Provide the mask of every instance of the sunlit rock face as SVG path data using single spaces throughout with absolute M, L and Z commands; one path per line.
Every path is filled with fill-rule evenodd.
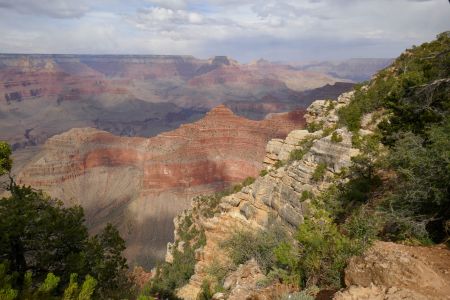
M 107 132 L 89 128 L 77 128 L 51 138 L 46 142 L 42 149 L 22 171 L 18 177 L 18 182 L 42 189 L 51 195 L 62 199 L 66 205 L 80 204 L 85 208 L 88 225 L 95 233 L 109 221 L 118 225 L 127 242 L 127 256 L 134 262 L 148 266 L 157 259 L 161 259 L 164 255 L 167 243 L 173 239 L 173 218 L 190 204 L 190 200 L 196 195 L 216 191 L 232 183 L 239 182 L 249 176 L 256 176 L 263 167 L 266 143 L 272 138 L 284 138 L 288 132 L 296 128 L 302 128 L 304 124 L 303 111 L 273 115 L 266 119 L 259 121 L 250 120 L 237 116 L 229 109 L 222 105 L 212 110 L 202 119 L 194 123 L 183 125 L 175 130 L 164 133 L 152 138 L 120 137 Z

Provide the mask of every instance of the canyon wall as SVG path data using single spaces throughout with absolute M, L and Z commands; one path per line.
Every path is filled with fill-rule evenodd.
M 226 246 L 227 241 L 238 232 L 257 232 L 262 229 L 267 229 L 273 224 L 278 224 L 289 234 L 294 235 L 306 217 L 312 217 L 320 211 L 313 203 L 332 185 L 341 180 L 341 172 L 347 170 L 352 164 L 352 158 L 358 155 L 361 150 L 356 148 L 352 142 L 353 133 L 344 127 L 338 128 L 339 122 L 337 111 L 348 104 L 353 96 L 353 92 L 341 94 L 337 101 L 317 100 L 306 109 L 305 120 L 308 125 L 321 124 L 322 128 L 314 132 L 299 129 L 291 131 L 285 139 L 274 138 L 268 142 L 264 159 L 266 170 L 255 181 L 238 192 L 221 198 L 216 206 L 200 201 L 194 201 L 190 209 L 184 212 L 175 219 L 175 241 L 169 244 L 166 259 L 169 264 L 174 262 L 175 253 L 183 253 L 188 245 L 200 245 L 195 251 L 195 264 L 194 273 L 186 284 L 175 291 L 181 299 L 196 300 L 205 282 L 215 282 L 218 270 L 225 270 L 217 290 L 212 299 L 218 300 L 261 299 L 278 299 L 282 295 L 294 297 L 295 287 L 270 279 L 254 259 L 233 268 L 231 255 Z M 449 263 L 450 251 L 446 245 L 429 247 L 409 246 L 387 242 L 377 241 L 361 255 L 351 258 L 345 271 L 345 288 L 339 291 L 324 290 L 322 296 L 317 295 L 317 299 L 349 300 L 354 299 L 449 299 L 450 280 Z M 372 135 L 381 119 L 376 112 L 363 115 L 359 135 Z M 194 228 L 196 232 L 205 232 L 201 245 L 196 237 L 186 240 L 186 232 L 191 232 Z M 318 166 L 325 166 L 321 178 L 317 178 Z M 301 150 L 303 155 L 292 158 L 292 153 L 297 150 Z M 263 284 L 269 282 L 268 286 Z
M 303 192 L 318 194 L 327 188 L 331 183 L 325 180 L 317 182 L 313 177 L 315 170 L 319 164 L 326 163 L 325 177 L 332 177 L 340 172 L 342 168 L 350 166 L 352 157 L 358 154 L 359 150 L 352 147 L 351 133 L 344 129 L 337 129 L 338 134 L 342 137 L 342 142 L 336 143 L 331 140 L 331 133 L 326 133 L 321 129 L 311 134 L 306 130 L 297 129 L 290 132 L 285 139 L 273 139 L 267 144 L 264 162 L 268 172 L 263 176 L 258 177 L 254 183 L 244 188 L 239 192 L 222 198 L 213 217 L 201 213 L 206 209 L 205 204 L 200 201 L 195 201 L 192 208 L 175 219 L 175 243 L 169 245 L 166 260 L 171 261 L 171 256 L 175 245 L 179 245 L 180 239 L 179 227 L 185 216 L 189 214 L 193 220 L 193 225 L 205 231 L 206 245 L 196 250 L 196 258 L 195 273 L 190 279 L 189 283 L 177 291 L 182 299 L 196 299 L 204 280 L 208 278 L 208 269 L 213 265 L 226 265 L 230 263 L 230 258 L 223 246 L 223 242 L 240 229 L 255 230 L 268 227 L 273 219 L 278 220 L 288 231 L 293 232 L 310 211 L 310 199 L 300 200 Z M 341 95 L 332 107 L 328 109 L 330 101 L 320 100 L 315 101 L 306 111 L 305 120 L 310 124 L 318 122 L 322 123 L 324 128 L 334 128 L 338 121 L 337 114 L 338 109 L 348 104 L 352 96 L 352 92 Z M 289 161 L 289 155 L 293 150 L 301 148 L 301 143 L 308 139 L 312 141 L 311 147 L 300 160 Z M 227 299 L 243 299 L 259 289 L 254 286 L 248 290 Z M 228 293 L 232 294 L 243 287 L 230 285 Z M 290 162 L 280 167 L 278 162 Z
M 77 127 L 92 127 L 119 135 L 149 137 L 176 128 L 180 125 L 198 120 L 210 109 L 222 103 L 233 103 L 232 107 L 238 114 L 257 119 L 263 119 L 268 113 L 292 111 L 297 108 L 305 108 L 312 100 L 307 95 L 316 89 L 328 84 L 327 97 L 335 97 L 345 88 L 349 88 L 353 85 L 347 82 L 333 88 L 340 79 L 323 73 L 297 70 L 289 66 L 267 63 L 241 64 L 227 57 L 217 57 L 210 59 L 198 59 L 190 56 L 114 55 L 36 55 L 0 54 L 0 139 L 8 141 L 15 150 L 43 144 L 49 137 Z M 259 103 L 263 106 L 252 105 Z
M 122 137 L 92 128 L 77 128 L 51 138 L 44 144 L 43 148 L 19 174 L 17 183 L 29 185 L 43 190 L 52 196 L 62 199 L 66 205 L 79 204 L 85 208 L 87 222 L 92 231 L 96 232 L 108 222 L 118 225 L 122 234 L 127 242 L 126 254 L 132 263 L 149 266 L 164 256 L 167 242 L 173 239 L 173 218 L 189 205 L 194 196 L 219 190 L 233 183 L 239 182 L 249 176 L 256 176 L 263 167 L 262 163 L 265 153 L 265 145 L 272 138 L 284 138 L 289 131 L 304 126 L 303 111 L 297 111 L 289 113 L 274 114 L 261 121 L 249 120 L 235 115 L 230 109 L 222 105 L 212 110 L 203 118 L 195 123 L 183 125 L 175 130 L 160 134 L 152 138 Z

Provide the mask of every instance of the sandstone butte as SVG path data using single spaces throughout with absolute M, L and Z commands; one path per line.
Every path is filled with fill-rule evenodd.
M 212 110 L 202 119 L 194 123 L 181 126 L 177 129 L 151 138 L 121 137 L 92 128 L 77 128 L 51 138 L 45 144 L 42 150 L 18 175 L 18 183 L 30 185 L 64 201 L 66 205 L 81 204 L 85 209 L 88 226 L 96 233 L 108 222 L 118 225 L 122 235 L 127 241 L 126 255 L 132 264 L 136 263 L 147 266 L 164 256 L 167 243 L 173 239 L 173 218 L 189 206 L 191 200 L 194 196 L 219 190 L 230 184 L 239 182 L 249 176 L 256 176 L 263 167 L 266 143 L 273 138 L 284 138 L 291 130 L 304 127 L 303 111 L 280 114 L 273 114 L 260 121 L 249 120 L 235 115 L 230 109 L 220 105 Z

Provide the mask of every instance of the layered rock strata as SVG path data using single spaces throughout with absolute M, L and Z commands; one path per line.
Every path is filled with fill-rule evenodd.
M 284 137 L 290 130 L 304 126 L 302 111 L 276 115 L 261 121 L 253 121 L 234 115 L 226 106 L 219 106 L 212 110 L 201 120 L 191 124 L 183 125 L 176 130 L 158 135 L 152 138 L 135 138 L 115 136 L 109 133 L 90 128 L 73 129 L 63 134 L 50 138 L 41 151 L 22 171 L 18 177 L 18 182 L 44 190 L 52 196 L 62 199 L 66 205 L 79 204 L 85 208 L 88 225 L 95 232 L 109 222 L 116 223 L 127 241 L 127 255 L 131 260 L 147 266 L 152 262 L 163 257 L 167 242 L 172 240 L 173 226 L 172 219 L 184 209 L 188 207 L 191 199 L 198 194 L 206 194 L 223 188 L 232 183 L 238 182 L 249 176 L 256 176 L 263 167 L 264 148 L 268 140 L 274 137 Z
M 73 128 L 92 127 L 119 135 L 147 137 L 175 129 L 181 124 L 193 122 L 203 117 L 205 113 L 217 105 L 225 103 L 238 114 L 260 120 L 270 113 L 285 112 L 308 106 L 316 93 L 333 98 L 353 85 L 348 82 L 336 83 L 340 80 L 326 74 L 297 70 L 287 65 L 269 63 L 265 64 L 241 64 L 227 57 L 218 57 L 208 60 L 195 58 L 191 56 L 113 55 L 40 55 L 0 54 L 0 140 L 5 140 L 18 150 L 42 144 L 50 137 Z
M 196 299 L 202 283 L 207 276 L 207 267 L 218 262 L 226 265 L 231 260 L 220 244 L 240 228 L 247 230 L 255 230 L 269 226 L 269 220 L 276 219 L 290 231 L 294 231 L 297 226 L 303 222 L 304 216 L 308 214 L 310 209 L 309 200 L 301 201 L 301 194 L 306 191 L 316 194 L 323 190 L 330 184 L 328 180 L 315 181 L 313 175 L 319 164 L 326 164 L 325 178 L 330 177 L 340 172 L 342 168 L 350 166 L 352 157 L 359 153 L 357 149 L 352 148 L 351 135 L 345 128 L 336 130 L 343 139 L 339 142 L 333 142 L 330 135 L 324 136 L 323 129 L 313 133 L 302 130 L 296 130 L 290 133 L 286 139 L 271 140 L 268 144 L 266 149 L 267 153 L 264 161 L 269 172 L 264 176 L 258 177 L 254 183 L 244 188 L 239 192 L 222 198 L 219 205 L 220 211 L 211 218 L 206 218 L 197 212 L 202 210 L 202 203 L 195 201 L 190 212 L 197 225 L 204 229 L 206 237 L 206 246 L 197 250 L 195 272 L 188 284 L 178 291 L 178 295 L 184 299 Z M 312 139 L 311 147 L 300 160 L 294 161 L 276 169 L 277 162 L 286 160 L 290 151 L 301 147 L 300 143 L 306 139 Z M 335 104 L 335 108 L 326 112 L 316 114 L 316 118 L 306 118 L 307 122 L 317 121 L 317 116 L 325 115 L 332 120 L 337 120 L 331 116 L 336 113 L 337 108 L 347 104 L 351 100 L 352 93 L 341 95 Z M 175 219 L 176 229 L 181 218 Z M 312 105 L 319 105 L 323 101 L 318 101 Z M 325 126 L 334 126 L 331 121 Z

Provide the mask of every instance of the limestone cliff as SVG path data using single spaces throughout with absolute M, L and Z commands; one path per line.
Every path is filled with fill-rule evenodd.
M 215 108 L 202 119 L 194 123 L 183 125 L 176 130 L 164 133 L 152 138 L 141 138 L 121 137 L 91 128 L 78 128 L 53 137 L 44 145 L 43 149 L 22 171 L 18 177 L 18 182 L 44 190 L 52 196 L 63 200 L 66 205 L 81 204 L 85 209 L 88 225 L 94 232 L 109 222 L 117 224 L 127 242 L 127 256 L 134 262 L 147 265 L 156 259 L 161 259 L 164 255 L 167 242 L 172 240 L 173 225 L 172 220 L 176 215 L 189 206 L 190 199 L 196 195 L 208 193 L 221 189 L 232 183 L 238 182 L 249 176 L 256 176 L 263 167 L 264 148 L 268 140 L 275 137 L 284 137 L 290 130 L 303 126 L 303 112 L 298 112 L 276 115 L 261 121 L 254 121 L 237 116 L 223 105 Z
M 255 182 L 238 192 L 222 198 L 213 212 L 213 216 L 201 212 L 205 210 L 205 203 L 194 201 L 190 210 L 175 219 L 175 243 L 168 245 L 167 261 L 172 262 L 172 254 L 175 244 L 179 251 L 183 251 L 183 242 L 180 242 L 180 225 L 185 216 L 191 216 L 194 227 L 204 230 L 206 243 L 195 251 L 196 262 L 194 274 L 186 285 L 176 291 L 181 298 L 195 300 L 201 290 L 202 283 L 209 278 L 211 266 L 231 265 L 231 260 L 222 243 L 239 230 L 255 231 L 268 227 L 269 223 L 275 219 L 289 232 L 293 233 L 314 208 L 308 198 L 302 195 L 311 193 L 317 196 L 327 189 L 351 164 L 351 158 L 359 154 L 360 150 L 352 147 L 352 134 L 345 127 L 339 128 L 337 110 L 350 102 L 353 96 L 352 92 L 342 94 L 337 101 L 318 100 L 312 103 L 305 115 L 307 127 L 313 128 L 320 124 L 320 130 L 311 132 L 299 129 L 291 131 L 285 139 L 273 139 L 268 142 L 264 162 L 267 171 L 257 178 Z M 339 300 L 356 299 L 448 299 L 448 291 L 450 284 L 448 258 L 450 254 L 449 250 L 410 247 L 389 243 L 378 242 L 363 256 L 352 259 L 346 271 L 345 282 L 349 288 L 336 294 L 335 299 Z M 289 292 L 289 286 L 261 288 L 257 283 L 266 277 L 254 261 L 249 261 L 227 276 L 223 286 L 225 292 L 216 294 L 213 299 L 277 299 L 281 295 L 275 291 Z M 360 135 L 370 134 L 379 120 L 374 113 L 363 116 Z M 316 179 L 319 166 L 324 167 L 320 180 Z M 438 255 L 438 259 L 428 259 L 427 256 Z
M 324 129 L 311 133 L 305 130 L 295 130 L 290 132 L 286 139 L 273 139 L 267 144 L 264 162 L 268 171 L 266 175 L 257 178 L 254 183 L 244 188 L 239 192 L 222 198 L 219 204 L 217 213 L 212 218 L 204 217 L 201 213 L 203 203 L 199 201 L 193 202 L 193 208 L 186 213 L 192 215 L 195 225 L 203 228 L 206 236 L 206 242 L 205 246 L 197 250 L 195 272 L 188 284 L 178 291 L 178 295 L 185 299 L 196 299 L 202 283 L 207 276 L 206 271 L 208 267 L 218 262 L 225 263 L 230 260 L 221 243 L 240 228 L 256 230 L 267 226 L 270 218 L 276 218 L 290 231 L 294 231 L 308 213 L 309 209 L 309 200 L 300 201 L 302 193 L 306 191 L 316 194 L 325 189 L 329 184 L 327 180 L 316 182 L 313 175 L 318 165 L 322 164 L 326 165 L 325 177 L 332 177 L 340 172 L 343 167 L 348 167 L 351 163 L 351 157 L 358 154 L 358 149 L 352 148 L 351 135 L 346 129 L 337 129 L 338 134 L 342 137 L 342 141 L 336 143 L 331 140 L 331 132 L 327 132 L 327 128 L 334 128 L 337 120 L 336 115 L 337 109 L 349 103 L 353 93 L 344 93 L 338 100 L 333 102 L 320 100 L 313 103 L 304 117 L 309 125 L 323 120 Z M 296 149 L 301 148 L 305 140 L 311 143 L 301 159 L 290 162 L 280 167 L 278 162 L 289 160 L 289 153 Z M 177 230 L 180 221 L 183 215 L 174 221 Z M 170 250 L 173 246 L 169 244 L 169 251 L 167 259 L 171 260 Z M 178 237 L 177 231 L 174 236 Z M 233 285 L 228 288 L 233 289 Z

